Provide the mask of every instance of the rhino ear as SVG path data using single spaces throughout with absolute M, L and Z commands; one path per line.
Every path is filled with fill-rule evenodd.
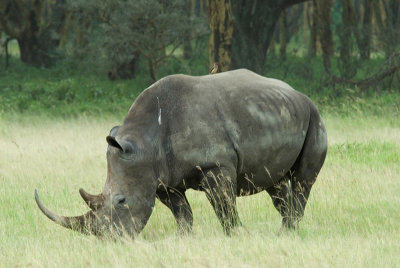
M 122 151 L 124 151 L 122 144 L 119 143 L 114 136 L 107 136 L 106 139 L 107 143 L 111 146 L 121 150 Z
M 109 135 L 112 136 L 114 136 L 114 138 L 117 134 L 120 127 L 121 126 L 114 126 L 110 131 Z
M 135 152 L 135 147 L 131 142 L 123 140 L 117 140 L 117 138 L 113 136 L 107 136 L 106 139 L 107 143 L 111 146 L 116 148 L 122 151 L 123 153 L 130 154 Z
M 110 134 L 106 138 L 107 143 L 111 146 L 119 149 L 124 152 L 122 144 L 117 141 L 115 137 L 117 134 L 120 127 L 121 126 L 115 126 L 110 130 Z

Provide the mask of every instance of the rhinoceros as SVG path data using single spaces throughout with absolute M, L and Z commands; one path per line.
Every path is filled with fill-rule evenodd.
M 38 207 L 48 218 L 65 227 L 87 233 L 98 235 L 111 234 L 135 236 L 143 229 L 152 212 L 157 198 L 171 210 L 175 218 L 180 233 L 191 232 L 193 221 L 192 211 L 185 194 L 186 190 L 191 189 L 203 191 L 210 202 L 226 234 L 230 234 L 234 227 L 241 225 L 236 206 L 236 197 L 255 194 L 265 190 L 270 196 L 275 207 L 281 215 L 283 228 L 295 228 L 302 217 L 311 189 L 324 162 L 327 151 L 327 134 L 318 110 L 309 98 L 282 81 L 263 77 L 244 68 L 212 75 L 199 76 L 177 75 L 168 76 L 156 82 L 142 92 L 133 103 L 122 125 L 112 128 L 106 139 L 108 144 L 107 155 L 108 174 L 103 191 L 98 195 L 91 195 L 80 188 L 79 193 L 90 208 L 86 214 L 75 217 L 60 216 L 47 209 L 41 202 L 35 188 L 35 197 Z

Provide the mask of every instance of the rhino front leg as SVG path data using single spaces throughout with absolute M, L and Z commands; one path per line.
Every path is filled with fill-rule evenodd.
M 232 228 L 241 225 L 236 206 L 236 172 L 232 171 L 226 168 L 218 167 L 217 168 L 211 169 L 203 173 L 203 178 L 201 182 L 201 187 L 205 192 L 208 199 L 212 205 L 217 216 L 226 234 L 230 236 Z
M 157 196 L 159 200 L 169 208 L 172 212 L 174 216 L 176 221 L 179 234 L 186 234 L 191 232 L 193 223 L 193 217 L 191 208 L 189 203 L 186 197 L 185 192 L 177 189 L 168 188 L 157 192 Z

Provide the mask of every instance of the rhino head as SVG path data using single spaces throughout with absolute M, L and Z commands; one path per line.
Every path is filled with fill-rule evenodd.
M 81 196 L 90 208 L 89 212 L 81 216 L 71 217 L 60 216 L 52 212 L 45 207 L 40 200 L 36 189 L 35 196 L 36 202 L 41 211 L 50 219 L 64 227 L 86 233 L 100 236 L 109 235 L 118 235 L 127 234 L 132 237 L 143 229 L 149 218 L 153 209 L 155 203 L 157 182 L 157 176 L 154 172 L 152 161 L 147 157 L 155 154 L 147 153 L 143 145 L 126 135 L 117 135 L 119 127 L 114 127 L 106 139 L 108 143 L 107 156 L 107 166 L 108 170 L 106 183 L 102 192 L 98 195 L 93 195 L 88 193 L 82 189 L 78 190 Z

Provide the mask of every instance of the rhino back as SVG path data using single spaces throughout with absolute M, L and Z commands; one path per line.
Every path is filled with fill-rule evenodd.
M 274 180 L 283 176 L 295 161 L 301 150 L 308 128 L 310 113 L 310 103 L 309 99 L 283 82 L 278 80 L 265 78 L 246 70 L 238 70 L 209 76 L 195 77 L 180 75 L 174 75 L 162 80 L 153 91 L 154 97 L 158 97 L 160 103 L 162 131 L 161 137 L 169 171 L 170 184 L 177 184 L 184 174 L 188 174 L 196 166 L 204 167 L 215 166 L 216 162 L 222 165 L 234 165 L 238 175 L 238 185 L 247 185 L 249 177 L 256 186 L 265 187 L 272 185 Z

